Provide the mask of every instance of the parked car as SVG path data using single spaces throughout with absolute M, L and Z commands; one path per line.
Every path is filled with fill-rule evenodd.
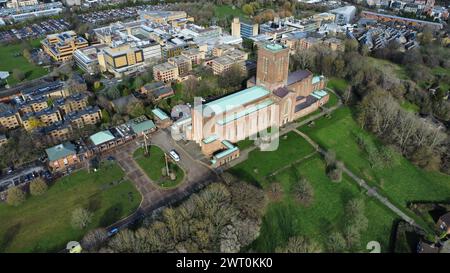
M 169 153 L 169 154 L 173 160 L 177 162 L 180 161 L 180 157 L 179 155 L 175 150 L 171 150 Z

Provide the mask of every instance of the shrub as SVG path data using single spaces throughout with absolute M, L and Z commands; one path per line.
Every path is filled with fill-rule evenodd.
M 48 186 L 47 184 L 44 180 L 40 179 L 36 179 L 30 183 L 30 194 L 34 196 L 38 196 L 43 194 L 48 190 Z
M 18 206 L 23 203 L 26 199 L 26 195 L 24 191 L 21 189 L 17 187 L 13 187 L 7 190 L 7 196 L 6 200 L 7 204 L 14 206 Z

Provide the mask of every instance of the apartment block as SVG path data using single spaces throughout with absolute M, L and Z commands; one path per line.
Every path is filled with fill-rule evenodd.
M 158 64 L 153 67 L 153 71 L 154 79 L 158 81 L 168 82 L 170 81 L 177 80 L 179 76 L 179 70 L 177 66 L 171 63 L 166 63 Z
M 16 128 L 20 126 L 22 122 L 21 118 L 18 112 L 14 110 L 10 110 L 6 111 L 0 112 L 0 127 L 2 127 L 8 129 L 12 129 Z
M 200 50 L 201 49 L 193 48 L 191 49 L 185 50 L 181 52 L 181 55 L 186 57 L 190 59 L 192 64 L 200 65 L 202 62 L 205 58 L 205 52 Z
M 54 105 L 59 108 L 62 113 L 65 114 L 76 111 L 79 111 L 85 109 L 88 105 L 88 97 L 86 94 L 82 93 L 79 93 L 71 95 L 68 97 L 59 99 L 55 101 Z
M 74 31 L 68 31 L 62 33 L 49 35 L 43 40 L 41 42 L 42 47 L 44 51 L 56 61 L 66 61 L 72 59 L 74 52 L 78 49 L 84 48 L 88 46 L 88 41 L 82 37 L 78 36 Z
M 82 128 L 87 125 L 94 125 L 100 122 L 102 117 L 101 110 L 96 106 L 90 106 L 85 109 L 79 111 L 73 112 L 68 113 L 65 117 L 65 120 L 69 122 L 74 127 Z
M 98 56 L 98 55 L 102 50 L 103 49 L 107 47 L 107 45 L 103 44 L 98 44 L 96 45 L 95 45 L 76 50 L 74 53 L 74 58 L 75 62 L 79 68 L 80 68 L 84 71 L 90 74 L 94 74 L 100 71 Z
M 168 63 L 172 64 L 177 66 L 178 70 L 178 75 L 183 75 L 192 70 L 192 63 L 190 58 L 183 55 L 179 55 L 181 56 L 176 56 L 168 59 Z

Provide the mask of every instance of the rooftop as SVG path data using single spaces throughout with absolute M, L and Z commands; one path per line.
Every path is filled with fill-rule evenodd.
M 136 134 L 140 134 L 145 132 L 156 128 L 156 127 L 152 120 L 150 120 L 146 117 L 144 116 L 140 116 L 142 117 L 139 117 L 129 121 L 128 123 L 131 128 Z
M 45 151 L 48 157 L 49 161 L 55 161 L 64 158 L 71 155 L 75 155 L 76 154 L 76 150 L 75 145 L 69 142 L 64 142 L 66 143 L 63 143 L 47 149 Z
M 105 131 L 101 131 L 90 136 L 89 138 L 92 142 L 96 146 L 107 142 L 112 140 L 115 138 L 113 134 L 108 130 L 103 130 Z
M 160 109 L 158 108 L 156 108 L 152 110 L 152 112 L 158 119 L 163 120 L 167 119 L 170 117 L 167 114 Z
M 209 108 L 209 110 L 217 115 L 244 105 L 264 97 L 270 94 L 270 91 L 269 91 L 263 87 L 259 86 L 254 86 L 235 93 L 207 103 L 203 106 L 206 108 Z

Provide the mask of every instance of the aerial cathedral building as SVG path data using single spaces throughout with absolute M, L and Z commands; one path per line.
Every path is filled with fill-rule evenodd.
M 217 167 L 226 163 L 239 156 L 239 150 L 233 143 L 249 138 L 268 128 L 279 127 L 291 122 L 316 110 L 328 101 L 329 95 L 324 89 L 326 84 L 324 76 L 314 76 L 310 71 L 304 70 L 289 72 L 289 49 L 283 45 L 276 43 L 258 45 L 257 74 L 247 81 L 247 89 L 233 93 L 213 101 L 196 103 L 192 109 L 190 124 L 183 126 L 183 134 L 186 139 L 194 141 L 200 145 L 204 154 L 211 158 L 212 165 Z

